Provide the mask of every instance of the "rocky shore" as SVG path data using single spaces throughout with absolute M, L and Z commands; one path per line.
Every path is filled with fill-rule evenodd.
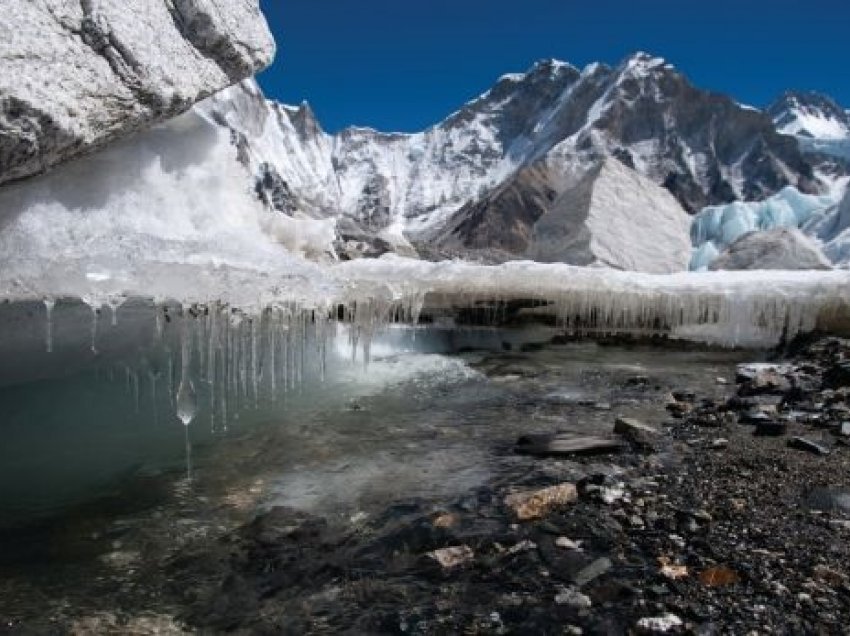
M 850 341 L 827 338 L 796 343 L 775 363 L 739 365 L 736 381 L 720 377 L 710 397 L 687 388 L 659 386 L 643 375 L 628 378 L 623 389 L 645 400 L 665 402 L 669 417 L 658 422 L 618 419 L 609 434 L 594 439 L 561 434 L 526 436 L 504 451 L 523 453 L 513 469 L 464 498 L 439 506 L 415 500 L 399 503 L 378 516 L 348 528 L 337 528 L 324 519 L 277 507 L 214 544 L 187 549 L 166 566 L 173 591 L 181 600 L 183 622 L 197 630 L 263 633 L 697 633 L 845 633 L 850 620 L 850 380 Z

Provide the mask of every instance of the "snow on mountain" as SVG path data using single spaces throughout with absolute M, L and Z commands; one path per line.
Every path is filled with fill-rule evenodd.
M 806 192 L 816 192 L 822 187 L 794 140 L 777 133 L 769 117 L 723 96 L 700 91 L 665 60 L 639 52 L 615 67 L 593 63 L 582 70 L 555 60 L 540 61 L 525 73 L 504 75 L 488 90 L 433 127 L 416 134 L 383 133 L 367 128 L 349 128 L 333 136 L 324 132 L 308 105 L 292 107 L 265 101 L 255 83 L 249 81 L 228 90 L 200 106 L 207 116 L 229 128 L 244 162 L 256 176 L 258 195 L 272 207 L 291 215 L 339 218 L 342 241 L 376 237 L 383 244 L 408 247 L 407 238 L 424 251 L 434 250 L 437 256 L 465 249 L 490 250 L 499 261 L 524 255 L 532 227 L 556 197 L 577 184 L 591 170 L 612 156 L 672 193 L 685 208 L 694 213 L 709 204 L 762 199 L 791 184 Z
M 783 94 L 767 111 L 772 118 L 779 132 L 796 138 L 805 152 L 837 157 L 841 159 L 850 160 L 850 115 L 830 97 L 812 92 L 798 92 L 790 91 Z

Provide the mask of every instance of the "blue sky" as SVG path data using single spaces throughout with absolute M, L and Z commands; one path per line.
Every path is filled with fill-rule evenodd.
M 278 59 L 259 79 L 268 97 L 289 103 L 310 102 L 322 124 L 330 133 L 349 125 L 365 125 L 388 131 L 417 131 L 437 122 L 470 98 L 488 89 L 502 73 L 523 71 L 538 59 L 554 57 L 581 66 L 596 60 L 612 64 L 640 49 L 667 58 L 698 86 L 729 94 L 746 103 L 763 107 L 786 88 L 816 90 L 830 94 L 850 108 L 850 0 L 264 0 L 260 1 L 278 43 Z

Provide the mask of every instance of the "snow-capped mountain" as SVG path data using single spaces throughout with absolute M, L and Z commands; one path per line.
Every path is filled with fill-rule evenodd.
M 495 85 L 431 128 L 416 134 L 385 133 L 367 128 L 350 127 L 333 136 L 324 131 L 308 103 L 293 107 L 266 100 L 254 81 L 245 81 L 217 95 L 198 107 L 208 118 L 229 129 L 242 162 L 254 174 L 257 194 L 268 206 L 291 216 L 338 219 L 339 251 L 348 256 L 379 254 L 388 250 L 412 253 L 411 241 L 425 256 L 470 255 L 495 262 L 527 255 L 535 224 L 550 211 L 555 201 L 611 156 L 672 194 L 687 212 L 696 213 L 708 206 L 743 201 L 761 201 L 789 187 L 808 194 L 823 194 L 835 185 L 835 171 L 828 180 L 812 166 L 821 165 L 800 140 L 822 141 L 827 133 L 837 138 L 847 114 L 825 97 L 819 103 L 788 93 L 785 100 L 764 112 L 740 104 L 726 96 L 699 90 L 665 60 L 638 52 L 615 67 L 594 63 L 582 69 L 554 60 L 541 60 L 524 73 L 503 75 Z
M 217 96 L 207 108 L 245 139 L 250 152 L 282 178 L 306 214 L 342 213 L 366 222 L 387 226 L 397 222 L 414 235 L 440 224 L 449 214 L 507 180 L 521 168 L 545 159 L 562 177 L 574 182 L 601 157 L 613 155 L 670 190 L 692 212 L 707 204 L 759 198 L 790 184 L 810 192 L 817 187 L 810 167 L 792 141 L 776 133 L 770 118 L 723 96 L 699 91 L 668 63 L 641 53 L 629 58 L 615 68 L 595 63 L 581 70 L 562 62 L 545 59 L 524 73 L 505 75 L 489 90 L 422 134 L 388 134 L 365 128 L 350 128 L 332 136 L 324 132 L 308 105 L 291 107 L 264 101 L 255 83 L 244 83 Z
M 819 154 L 850 160 L 850 113 L 839 105 L 830 97 L 814 92 L 802 92 L 788 91 L 766 110 L 772 118 L 778 131 L 797 138 L 803 152 Z

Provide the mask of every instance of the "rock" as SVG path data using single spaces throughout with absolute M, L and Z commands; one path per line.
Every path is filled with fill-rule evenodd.
M 433 525 L 438 528 L 443 528 L 441 529 L 449 528 L 454 526 L 458 524 L 459 519 L 458 515 L 453 513 L 442 513 L 435 517 L 433 521 Z
M 542 457 L 560 457 L 578 455 L 584 455 L 605 454 L 618 451 L 622 449 L 621 443 L 615 439 L 591 436 L 579 436 L 567 434 L 533 434 L 521 436 L 517 441 L 514 449 L 516 453 Z
M 788 446 L 800 450 L 823 456 L 829 455 L 830 451 L 827 447 L 812 440 L 802 437 L 796 436 L 788 440 Z
M 469 546 L 463 545 L 458 546 L 446 547 L 429 552 L 428 556 L 434 559 L 445 569 L 451 569 L 464 564 L 474 559 L 474 552 Z
M 723 438 L 719 438 L 711 441 L 711 449 L 724 449 L 728 447 L 729 443 L 728 439 Z
M 696 394 L 692 391 L 688 390 L 677 390 L 672 392 L 672 395 L 675 400 L 679 402 L 694 402 L 696 398 Z
M 0 183 L 35 175 L 57 164 L 184 112 L 196 102 L 265 68 L 272 61 L 276 47 L 256 0 L 225 2 L 221 0 L 140 0 L 128 3 L 117 0 L 62 2 L 55 0 L 12 0 L 5 5 L 0 44 L 0 131 Z
M 565 483 L 535 491 L 510 494 L 505 499 L 505 503 L 519 520 L 525 521 L 543 517 L 552 509 L 572 503 L 578 498 L 578 493 L 575 485 L 570 483 Z
M 555 200 L 548 212 L 534 224 L 527 254 L 533 260 L 545 262 L 561 262 L 576 265 L 600 264 L 618 269 L 658 273 L 669 273 L 687 269 L 691 251 L 689 232 L 691 219 L 671 193 L 612 157 L 589 172 L 576 186 L 568 190 Z
M 637 629 L 644 632 L 657 633 L 665 633 L 684 625 L 682 619 L 671 613 L 660 616 L 641 618 L 636 625 Z
M 665 408 L 672 416 L 680 419 L 684 417 L 693 410 L 693 405 L 686 402 L 673 402 L 667 404 Z
M 636 419 L 630 418 L 616 418 L 614 426 L 614 433 L 619 435 L 634 445 L 641 447 L 651 448 L 657 440 L 660 433 L 659 430 Z
M 783 394 L 791 389 L 791 385 L 788 379 L 784 375 L 781 367 L 772 367 L 766 364 L 764 367 L 756 370 L 752 377 L 741 380 L 741 372 L 739 367 L 739 382 L 741 382 L 739 389 L 739 394 L 743 396 L 751 396 L 765 394 L 770 394 L 779 395 Z
M 602 557 L 595 560 L 576 574 L 573 579 L 576 586 L 580 588 L 584 586 L 609 571 L 613 565 L 610 559 L 606 557 Z
M 564 536 L 560 536 L 555 539 L 555 545 L 560 548 L 568 550 L 580 550 L 581 548 L 579 543 L 572 540 Z
M 754 435 L 758 436 L 777 437 L 785 435 L 787 431 L 787 423 L 780 421 L 771 421 L 769 420 L 765 421 L 757 422 Z
M 592 607 L 592 602 L 590 598 L 574 588 L 568 588 L 559 592 L 555 597 L 555 603 L 559 605 L 564 605 L 576 609 L 586 609 Z
M 797 228 L 777 228 L 765 231 L 755 231 L 744 234 L 709 264 L 709 270 L 750 270 L 754 269 L 805 270 L 825 270 L 832 269 L 832 264 L 814 241 Z
M 684 565 L 676 563 L 667 557 L 660 557 L 659 559 L 660 571 L 661 575 L 669 579 L 676 580 L 688 577 L 688 568 Z
M 757 425 L 765 423 L 769 423 L 773 421 L 773 416 L 762 409 L 755 408 L 739 415 L 739 422 L 742 424 Z
M 840 436 L 846 437 L 850 437 L 850 421 L 845 421 L 840 424 L 838 431 Z
M 724 566 L 715 566 L 702 571 L 699 575 L 699 579 L 702 584 L 708 587 L 723 587 L 736 584 L 740 581 L 740 577 L 736 571 Z
M 828 369 L 823 378 L 823 384 L 824 388 L 836 389 L 837 388 L 850 386 L 850 361 L 846 361 L 835 364 Z

